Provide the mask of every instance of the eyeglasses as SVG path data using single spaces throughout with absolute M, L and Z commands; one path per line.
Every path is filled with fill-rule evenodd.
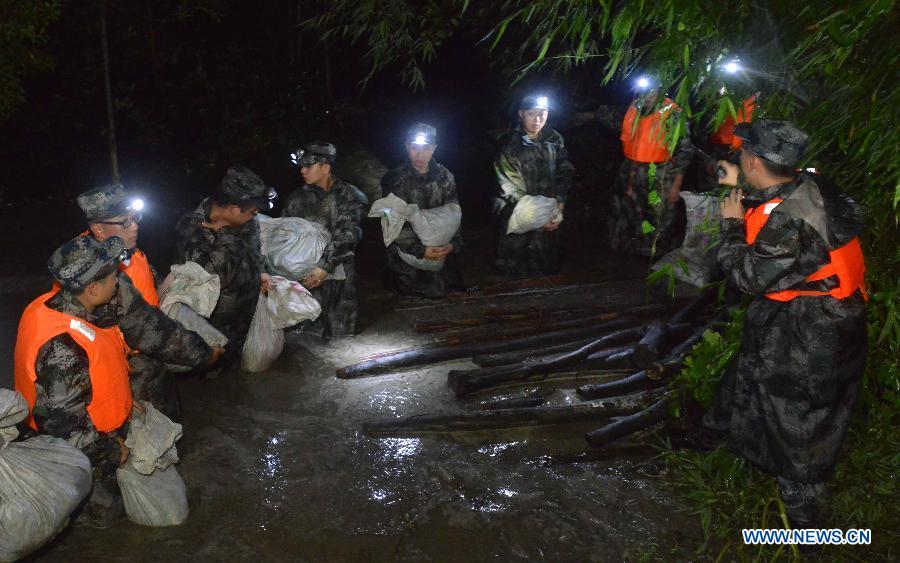
M 97 222 L 101 224 L 112 225 L 117 225 L 124 229 L 128 229 L 135 225 L 139 223 L 142 217 L 141 213 L 135 213 L 121 221 L 103 221 Z

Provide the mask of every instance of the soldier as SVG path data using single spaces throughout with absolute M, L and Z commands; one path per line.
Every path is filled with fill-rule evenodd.
M 640 78 L 637 89 L 645 91 L 626 108 L 614 106 L 602 106 L 595 111 L 576 114 L 575 123 L 594 121 L 608 128 L 619 130 L 625 156 L 614 185 L 612 201 L 608 221 L 609 244 L 614 251 L 626 254 L 650 255 L 650 241 L 642 228 L 644 220 L 653 223 L 653 211 L 648 197 L 655 186 L 662 205 L 658 224 L 657 255 L 681 245 L 673 233 L 674 211 L 678 201 L 685 170 L 694 156 L 689 131 L 684 127 L 673 151 L 668 150 L 668 128 L 677 122 L 680 109 L 667 97 L 658 105 L 659 89 L 652 86 L 648 78 Z M 651 186 L 649 173 L 651 162 L 656 165 L 654 186 Z
M 824 486 L 832 473 L 851 419 L 865 365 L 867 351 L 863 257 L 858 238 L 863 226 L 859 205 L 818 176 L 794 171 L 808 144 L 808 135 L 788 121 L 761 120 L 736 126 L 735 132 L 743 141 L 739 167 L 720 160 L 728 175 L 720 183 L 735 186 L 746 182 L 754 207 L 745 213 L 741 203 L 742 189 L 734 189 L 721 205 L 723 242 L 717 260 L 730 285 L 754 297 L 746 312 L 740 352 L 720 383 L 712 409 L 704 417 L 705 428 L 725 434 L 734 450 L 776 478 L 792 525 L 796 528 L 824 528 Z
M 444 297 L 450 289 L 462 289 L 462 281 L 459 257 L 462 246 L 462 240 L 459 230 L 448 245 L 440 247 L 425 247 L 407 222 L 396 240 L 387 249 L 387 261 L 391 276 L 392 288 L 400 294 L 419 296 L 436 299 Z M 406 140 L 407 162 L 387 173 L 381 180 L 383 197 L 392 193 L 409 204 L 415 204 L 421 209 L 432 209 L 458 203 L 455 179 L 452 173 L 432 158 L 436 148 L 436 129 L 431 125 L 419 123 L 409 129 Z M 436 271 L 425 270 L 413 267 L 401 258 L 400 251 L 420 259 L 437 260 L 444 257 L 443 267 Z
M 355 265 L 355 249 L 362 236 L 360 223 L 368 203 L 364 194 L 354 186 L 334 175 L 333 168 L 336 161 L 336 148 L 330 142 L 314 141 L 292 153 L 292 160 L 299 168 L 305 184 L 290 195 L 282 213 L 282 217 L 298 217 L 323 225 L 332 236 L 313 272 L 300 281 L 311 291 L 322 307 L 322 313 L 316 321 L 303 323 L 302 329 L 328 337 L 354 336 L 357 316 L 357 285 Z
M 215 361 L 223 350 L 211 351 L 198 336 L 181 328 L 138 296 L 128 277 L 120 275 L 118 268 L 127 255 L 122 239 L 112 236 L 101 242 L 89 236 L 79 236 L 58 248 L 48 262 L 48 269 L 60 286 L 34 300 L 23 313 L 18 330 L 14 359 L 16 389 L 25 397 L 31 410 L 25 431 L 45 433 L 62 438 L 83 451 L 91 461 L 95 485 L 79 520 L 105 528 L 123 516 L 124 510 L 116 479 L 116 468 L 127 460 L 128 450 L 124 446 L 132 405 L 126 343 L 133 345 L 133 338 L 138 336 L 147 351 L 155 352 L 166 359 L 189 365 Z M 125 285 L 135 298 L 122 300 Z M 193 351 L 196 357 L 177 356 L 181 350 Z M 122 305 L 127 312 L 118 318 L 117 311 Z M 117 296 L 123 303 L 116 306 Z
M 219 298 L 208 321 L 228 338 L 225 355 L 217 370 L 207 375 L 212 377 L 226 369 L 239 358 L 255 311 L 260 291 L 267 290 L 269 279 L 261 252 L 260 233 L 256 215 L 261 210 L 269 210 L 276 195 L 275 191 L 264 184 L 260 177 L 245 167 L 233 167 L 228 169 L 220 185 L 211 197 L 204 199 L 194 211 L 183 216 L 176 225 L 176 263 L 192 261 L 200 265 L 208 272 L 219 276 L 221 286 Z
M 507 135 L 495 160 L 495 171 L 501 192 L 495 202 L 495 212 L 498 218 L 499 236 L 497 245 L 496 268 L 505 275 L 519 275 L 550 274 L 558 272 L 561 260 L 561 234 L 559 230 L 562 221 L 549 221 L 543 228 L 519 234 L 513 233 L 507 234 L 507 226 L 518 201 L 525 195 L 542 196 L 556 199 L 560 212 L 564 208 L 569 190 L 573 181 L 575 170 L 569 159 L 562 136 L 555 129 L 545 127 L 548 117 L 549 106 L 546 96 L 526 96 L 519 105 L 519 126 Z

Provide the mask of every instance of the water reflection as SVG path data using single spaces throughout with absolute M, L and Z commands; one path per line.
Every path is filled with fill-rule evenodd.
M 522 441 L 516 441 L 512 442 L 487 445 L 478 449 L 479 453 L 487 455 L 491 457 L 495 457 L 507 450 L 515 447 L 520 444 L 525 443 Z
M 417 438 L 385 438 L 380 440 L 382 451 L 382 461 L 396 460 L 415 455 L 422 450 L 421 443 L 421 439 Z
M 282 450 L 285 440 L 285 432 L 280 432 L 266 441 L 266 445 L 260 455 L 259 462 L 261 466 L 260 476 L 265 485 L 263 502 L 264 506 L 277 510 L 283 500 L 284 481 L 283 477 L 284 469 L 282 461 Z

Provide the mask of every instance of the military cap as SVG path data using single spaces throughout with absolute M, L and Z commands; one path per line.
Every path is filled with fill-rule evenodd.
M 294 164 L 304 168 L 321 162 L 334 163 L 336 156 L 336 149 L 334 145 L 330 143 L 322 141 L 314 141 L 295 150 L 291 155 L 291 159 Z
M 406 142 L 415 145 L 436 145 L 436 128 L 431 125 L 423 123 L 416 123 L 407 131 Z
M 76 199 L 78 205 L 84 213 L 88 222 L 97 222 L 124 214 L 132 210 L 132 199 L 121 184 L 111 184 L 88 190 L 78 195 Z
M 272 188 L 265 185 L 262 179 L 248 168 L 241 166 L 236 166 L 228 169 L 220 185 L 220 193 L 228 203 L 239 205 L 250 205 L 267 210 L 272 207 L 272 202 L 277 196 L 277 192 Z
M 47 263 L 49 272 L 66 290 L 80 290 L 88 285 L 104 267 L 120 263 L 126 256 L 126 250 L 122 239 L 115 236 L 110 237 L 102 242 L 90 236 L 78 236 L 62 245 L 52 254 Z
M 549 110 L 549 102 L 547 96 L 539 95 L 529 95 L 522 99 L 519 106 L 519 110 L 525 111 L 534 109 Z
M 771 162 L 786 166 L 794 166 L 803 156 L 809 143 L 809 135 L 790 122 L 784 121 L 763 119 L 749 123 L 742 123 L 735 126 L 734 134 L 743 140 L 743 149 Z

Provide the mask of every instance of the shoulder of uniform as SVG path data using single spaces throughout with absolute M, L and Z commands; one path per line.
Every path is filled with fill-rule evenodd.
M 342 179 L 338 179 L 339 184 L 339 188 L 342 192 L 346 192 L 347 196 L 358 200 L 362 203 L 368 203 L 368 199 L 362 191 L 358 188 L 352 184 Z

